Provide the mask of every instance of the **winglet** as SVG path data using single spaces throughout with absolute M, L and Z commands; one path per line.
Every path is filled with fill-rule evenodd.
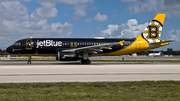
M 124 40 L 118 43 L 121 45 L 122 47 L 123 45 Z

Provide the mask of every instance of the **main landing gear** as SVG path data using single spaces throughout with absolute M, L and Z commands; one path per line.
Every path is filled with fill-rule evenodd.
M 88 53 L 84 53 L 86 54 L 83 54 L 83 58 L 81 59 L 81 63 L 84 64 L 91 64 L 91 61 L 88 57 Z
M 29 56 L 29 61 L 28 59 L 27 64 L 31 64 L 31 56 Z
M 87 59 L 88 60 L 82 59 L 81 62 L 83 64 L 91 64 L 91 60 Z

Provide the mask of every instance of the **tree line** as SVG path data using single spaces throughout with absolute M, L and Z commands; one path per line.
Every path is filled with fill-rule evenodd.
M 0 49 L 0 55 L 8 55 L 8 54 L 4 48 L 4 50 Z

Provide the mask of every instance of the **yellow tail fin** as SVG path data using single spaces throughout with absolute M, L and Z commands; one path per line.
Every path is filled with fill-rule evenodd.
M 149 42 L 147 43 L 153 43 L 160 42 L 161 32 L 162 34 L 162 28 L 164 23 L 165 17 L 166 14 L 157 14 L 153 20 L 152 21 L 142 33 L 143 34 L 141 34 L 143 38 L 147 41 Z

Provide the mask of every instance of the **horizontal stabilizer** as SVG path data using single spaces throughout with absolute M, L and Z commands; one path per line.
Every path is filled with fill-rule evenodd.
M 168 41 L 164 41 L 153 43 L 149 43 L 149 46 L 153 46 L 158 44 L 170 42 L 173 42 L 175 40 L 166 40 Z

